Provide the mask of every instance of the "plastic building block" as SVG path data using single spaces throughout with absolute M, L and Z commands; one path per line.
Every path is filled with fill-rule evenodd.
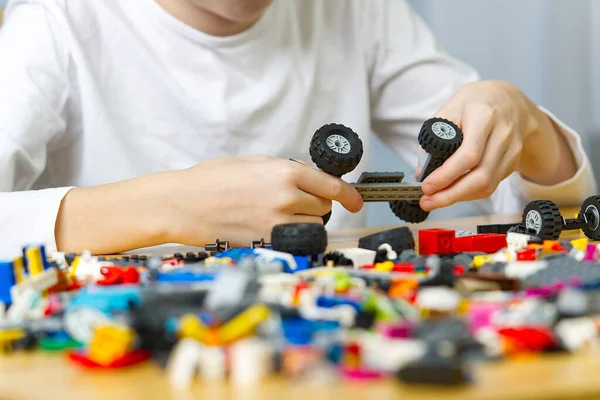
M 359 248 L 367 249 L 377 251 L 381 245 L 386 244 L 390 245 L 395 252 L 399 254 L 406 250 L 415 250 L 415 243 L 414 238 L 410 230 L 406 227 L 401 227 L 389 230 L 388 230 L 365 236 L 360 238 L 358 244 Z
M 346 258 L 352 261 L 353 268 L 359 268 L 365 265 L 373 264 L 376 255 L 376 251 L 371 250 L 367 249 L 355 248 L 337 249 L 337 251 Z
M 488 253 L 494 253 L 502 249 L 507 247 L 507 239 L 506 235 L 500 234 L 480 234 L 482 235 L 477 235 L 455 238 L 453 244 L 453 252 L 457 253 L 460 252 L 471 252 L 476 251 Z
M 252 249 L 257 248 L 272 248 L 272 247 L 271 243 L 266 243 L 264 239 L 265 238 L 261 238 L 260 241 L 252 241 L 250 248 Z
M 432 287 L 421 289 L 419 292 L 416 299 L 416 305 L 421 309 L 446 313 L 457 311 L 460 305 L 462 300 L 459 293 L 449 288 L 441 287 Z
M 594 343 L 598 335 L 598 327 L 592 318 L 586 317 L 581 317 L 579 318 L 573 318 L 563 319 L 558 322 L 554 328 L 554 332 L 560 345 L 569 351 L 574 352 L 586 345 Z
M 217 239 L 214 244 L 205 244 L 204 247 L 205 251 L 208 252 L 219 253 L 225 251 L 229 249 L 229 242 L 227 241 L 221 241 Z
M 230 353 L 230 379 L 234 385 L 242 385 L 257 384 L 269 375 L 273 369 L 273 348 L 268 342 L 259 338 L 246 338 L 235 343 L 231 346 Z
M 0 302 L 1 302 L 8 306 L 12 304 L 11 288 L 15 283 L 15 276 L 12 262 L 0 262 Z
M 258 304 L 250 307 L 222 326 L 219 331 L 219 337 L 222 344 L 228 344 L 253 332 L 258 324 L 266 320 L 269 316 L 269 308 L 263 305 Z
M 462 364 L 454 358 L 449 359 L 441 356 L 434 351 L 428 353 L 420 359 L 410 363 L 402 368 L 398 372 L 398 378 L 403 381 L 409 383 L 415 383 L 445 385 L 457 385 L 464 384 L 471 381 L 471 376 Z
M 158 272 L 156 275 L 156 282 L 183 283 L 200 282 L 211 281 L 215 280 L 216 276 L 215 272 L 209 271 L 208 272 L 195 270 L 193 269 L 182 268 L 174 271 L 166 272 Z
M 522 326 L 520 327 L 510 327 L 497 329 L 499 334 L 506 339 L 511 339 L 505 344 L 506 352 L 510 355 L 526 352 L 538 352 L 553 347 L 556 343 L 556 339 L 552 330 L 548 327 L 538 327 Z
M 423 255 L 442 254 L 451 254 L 454 252 L 453 245 L 455 234 L 455 230 L 439 229 L 427 229 L 418 231 L 419 243 L 419 254 Z
M 374 172 L 366 172 L 360 175 L 358 182 L 351 184 L 361 195 L 364 202 L 386 202 L 400 200 L 419 200 L 423 194 L 420 183 L 407 183 L 401 182 L 404 177 L 404 173 Z
M 250 300 L 254 298 L 258 292 L 258 283 L 252 277 L 252 275 L 242 271 L 230 269 L 226 269 L 220 273 L 207 295 L 204 305 L 208 310 L 216 310 L 243 304 L 243 300 Z
M 123 268 L 117 267 L 102 267 L 100 271 L 104 278 L 96 283 L 100 285 L 134 284 L 139 283 L 140 275 L 136 268 L 132 267 Z
M 481 225 L 477 225 L 477 234 L 487 234 L 491 233 L 500 234 L 505 234 L 509 233 L 510 229 L 519 224 L 517 223 L 511 223 L 509 224 L 499 224 Z
M 87 368 L 96 369 L 98 368 L 113 369 L 128 367 L 144 362 L 150 358 L 150 354 L 147 350 L 139 349 L 133 351 L 114 361 L 107 365 L 102 365 L 88 358 L 87 354 L 82 351 L 73 351 L 68 354 L 68 358 L 72 361 Z
M 126 326 L 111 324 L 102 324 L 95 326 L 92 338 L 88 345 L 88 359 L 97 363 L 103 366 L 107 366 L 111 364 L 115 361 L 122 358 L 131 351 L 135 338 L 135 332 L 130 328 Z

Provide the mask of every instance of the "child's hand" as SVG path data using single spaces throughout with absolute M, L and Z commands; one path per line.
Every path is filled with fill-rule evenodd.
M 572 154 L 562 134 L 547 116 L 515 87 L 505 82 L 488 81 L 468 84 L 459 89 L 436 115 L 454 122 L 460 127 L 464 135 L 463 143 L 453 156 L 423 181 L 423 196 L 420 203 L 422 208 L 427 211 L 448 206 L 457 202 L 473 200 L 489 197 L 496 189 L 499 183 L 516 170 L 526 179 L 542 185 L 556 184 L 568 179 L 574 175 L 577 168 Z
M 362 197 L 351 185 L 335 177 L 293 161 L 263 156 L 249 156 L 217 159 L 202 163 L 186 170 L 172 172 L 173 181 L 164 185 L 170 188 L 172 201 L 166 206 L 179 211 L 180 217 L 172 228 L 175 242 L 200 245 L 218 239 L 230 241 L 233 245 L 247 245 L 253 240 L 262 238 L 269 239 L 272 226 L 277 224 L 305 222 L 322 223 L 322 216 L 331 211 L 332 201 L 337 201 L 351 212 L 358 212 L 362 207 Z

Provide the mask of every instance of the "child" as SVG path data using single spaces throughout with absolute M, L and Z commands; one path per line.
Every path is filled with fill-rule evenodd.
M 287 159 L 308 160 L 309 141 L 316 129 L 333 121 L 353 128 L 363 140 L 366 154 L 358 168 L 343 179 L 352 183 L 368 164 L 371 130 L 413 166 L 417 164 L 417 135 L 423 121 L 436 115 L 453 121 L 464 131 L 464 142 L 458 152 L 424 182 L 421 206 L 428 210 L 478 198 L 490 213 L 519 212 L 531 198 L 553 199 L 560 205 L 576 204 L 595 190 L 593 175 L 577 135 L 527 99 L 516 87 L 504 82 L 479 82 L 475 71 L 442 53 L 428 29 L 403 0 L 10 0 L 0 35 L 0 192 L 1 256 L 13 255 L 24 243 L 45 242 L 51 250 L 110 253 L 168 242 L 201 245 L 219 238 L 243 245 L 261 237 L 268 238 L 273 224 L 289 222 L 318 222 L 335 204 L 329 229 L 359 227 L 363 222 L 361 196 L 346 182 Z

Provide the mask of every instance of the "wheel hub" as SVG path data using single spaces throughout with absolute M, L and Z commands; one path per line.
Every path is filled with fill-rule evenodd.
M 527 229 L 531 229 L 538 233 L 541 231 L 542 221 L 542 217 L 541 215 L 538 211 L 532 210 L 527 213 L 525 220 L 525 224 Z
M 447 140 L 455 138 L 457 134 L 455 128 L 448 124 L 449 123 L 441 122 L 435 122 L 432 126 L 432 130 L 435 135 L 443 139 L 447 139 Z
M 333 134 L 328 137 L 326 141 L 327 146 L 332 150 L 338 153 L 343 154 L 347 154 L 350 152 L 351 148 L 350 142 L 346 138 L 342 136 L 337 134 Z
M 586 209 L 585 212 L 586 217 L 587 215 L 588 221 L 588 225 L 591 230 L 597 230 L 600 224 L 600 213 L 598 209 L 598 208 L 593 205 L 589 205 Z

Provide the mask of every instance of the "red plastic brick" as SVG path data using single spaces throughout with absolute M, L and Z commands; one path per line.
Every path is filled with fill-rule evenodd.
M 481 235 L 476 235 L 460 237 L 454 239 L 454 252 L 473 252 L 475 251 L 489 253 L 494 253 L 502 249 L 507 247 L 506 235 L 502 234 L 479 234 Z
M 519 261 L 531 261 L 536 260 L 537 256 L 537 250 L 532 248 L 533 249 L 528 249 L 520 251 L 516 253 L 518 262 Z
M 455 239 L 455 230 L 439 229 L 428 229 L 418 231 L 419 245 L 419 254 L 423 255 L 444 254 L 449 254 L 453 252 L 453 243 Z

